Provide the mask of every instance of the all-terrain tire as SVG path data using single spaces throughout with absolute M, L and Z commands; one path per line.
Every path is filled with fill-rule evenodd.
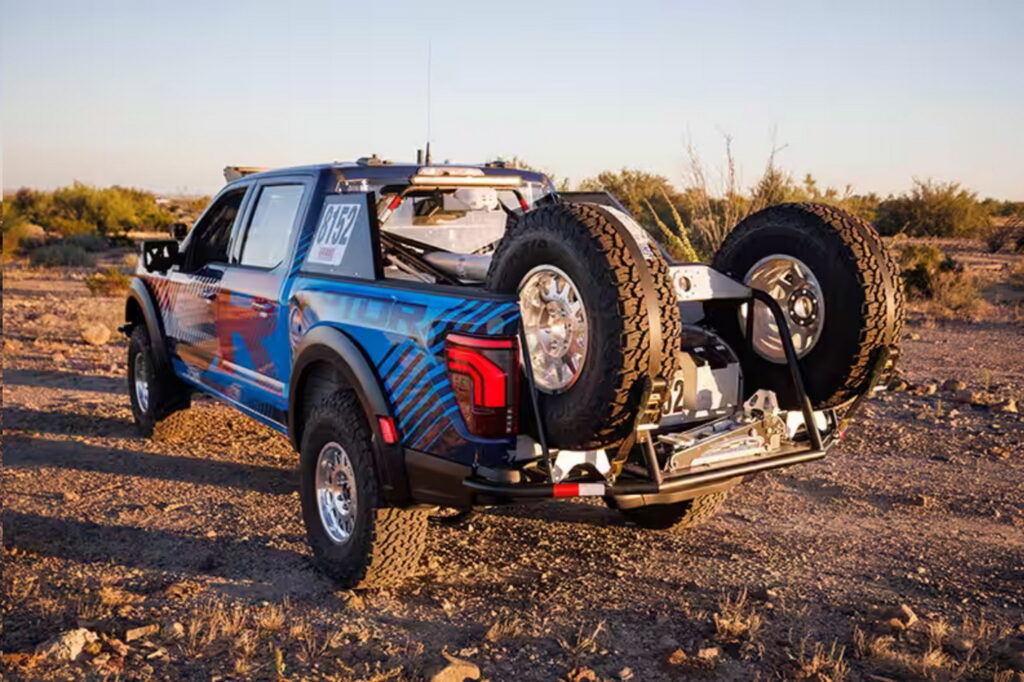
M 879 350 L 898 345 L 904 318 L 904 295 L 899 270 L 880 236 L 868 223 L 836 207 L 817 203 L 790 203 L 771 207 L 750 215 L 732 230 L 714 257 L 713 267 L 741 281 L 755 264 L 769 255 L 780 254 L 799 259 L 812 271 L 821 286 L 824 303 L 824 319 L 819 339 L 799 361 L 807 393 L 816 410 L 844 405 L 866 389 Z M 792 409 L 799 407 L 787 366 L 744 351 L 748 346 L 735 306 L 719 303 L 707 306 L 710 324 L 738 353 L 741 359 L 746 396 L 761 388 L 775 391 L 783 408 Z
M 360 403 L 352 391 L 340 391 L 324 397 L 310 412 L 304 427 L 300 453 L 300 493 L 303 519 L 316 564 L 325 573 L 345 588 L 364 588 L 394 585 L 406 578 L 418 566 L 426 541 L 428 514 L 427 510 L 390 508 L 382 505 L 373 454 L 372 436 Z M 340 444 L 349 458 L 355 476 L 356 500 L 355 523 L 350 537 L 343 543 L 335 542 L 325 529 L 320 513 L 316 487 L 316 470 L 319 456 L 324 446 L 332 442 Z
M 625 519 L 643 528 L 676 532 L 686 531 L 706 521 L 716 513 L 726 498 L 726 492 L 717 492 L 674 503 L 651 505 L 619 510 Z
M 579 203 L 557 203 L 533 209 L 509 227 L 496 249 L 486 279 L 488 290 L 515 294 L 526 273 L 540 264 L 552 265 L 564 271 L 579 289 L 589 325 L 587 354 L 578 378 L 565 392 L 540 394 L 540 404 L 549 443 L 558 448 L 585 449 L 607 447 L 620 443 L 632 430 L 639 410 L 644 381 L 650 371 L 652 335 L 640 270 L 645 264 L 636 260 L 612 213 L 596 205 Z M 661 357 L 660 375 L 670 380 L 675 369 L 681 324 L 679 311 L 666 264 L 657 249 L 650 248 L 650 257 L 643 257 L 655 284 L 661 332 L 658 350 Z
M 145 325 L 137 325 L 132 331 L 129 342 L 127 372 L 127 383 L 133 417 L 136 424 L 144 437 L 152 436 L 156 424 L 174 412 L 189 408 L 191 401 L 191 389 L 177 377 L 169 366 L 159 364 L 152 348 L 152 343 Z M 137 357 L 141 357 L 141 369 L 144 373 L 148 389 L 148 398 L 145 405 L 141 404 L 136 385 Z

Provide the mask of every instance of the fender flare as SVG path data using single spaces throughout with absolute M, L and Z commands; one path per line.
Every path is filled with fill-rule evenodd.
M 334 327 L 322 325 L 310 330 L 296 347 L 289 385 L 288 434 L 296 451 L 300 450 L 302 437 L 303 383 L 312 364 L 320 362 L 329 364 L 337 373 L 337 377 L 354 390 L 361 404 L 373 437 L 373 449 L 380 487 L 385 500 L 394 505 L 409 504 L 409 488 L 401 442 L 385 444 L 377 417 L 393 418 L 392 411 L 383 391 L 378 377 L 365 353 L 348 335 Z
M 132 319 L 131 308 L 133 301 L 141 309 L 144 322 L 148 332 L 156 362 L 163 367 L 169 365 L 169 360 L 162 319 L 151 292 L 143 280 L 135 276 L 131 281 L 125 305 L 126 333 L 131 334 L 130 328 L 140 321 Z

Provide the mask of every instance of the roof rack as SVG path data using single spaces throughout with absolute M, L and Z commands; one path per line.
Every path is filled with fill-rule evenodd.
M 269 170 L 267 167 L 247 166 L 226 166 L 223 171 L 226 182 L 231 182 L 245 176 Z

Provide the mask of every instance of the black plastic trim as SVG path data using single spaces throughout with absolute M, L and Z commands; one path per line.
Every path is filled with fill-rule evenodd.
M 379 380 L 368 359 L 356 343 L 337 328 L 319 325 L 310 331 L 295 350 L 289 390 L 288 433 L 294 447 L 299 450 L 301 442 L 301 407 L 299 401 L 306 368 L 314 362 L 326 362 L 337 370 L 359 398 L 372 433 L 380 486 L 386 500 L 391 504 L 404 505 L 409 503 L 409 487 L 406 472 L 404 453 L 400 443 L 388 444 L 384 442 L 377 417 L 393 417 Z
M 128 316 L 130 301 L 134 301 L 140 306 L 151 342 L 151 346 L 157 363 L 161 366 L 167 366 L 169 362 L 166 340 L 163 327 L 163 322 L 151 292 L 143 280 L 138 277 L 133 277 L 130 284 L 125 307 L 125 321 L 130 325 L 131 321 Z

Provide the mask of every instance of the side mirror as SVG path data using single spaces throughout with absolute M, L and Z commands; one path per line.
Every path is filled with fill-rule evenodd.
M 184 240 L 189 231 L 189 227 L 187 223 L 183 222 L 175 222 L 170 227 L 170 234 L 172 238 L 178 241 Z
M 148 272 L 155 272 L 166 273 L 171 267 L 181 264 L 182 259 L 179 253 L 179 245 L 177 240 L 148 240 L 141 243 L 142 266 Z

